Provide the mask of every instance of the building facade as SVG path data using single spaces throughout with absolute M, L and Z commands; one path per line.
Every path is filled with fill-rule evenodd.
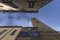
M 0 7 L 2 11 L 7 12 L 38 12 L 38 9 L 44 6 L 53 0 L 0 0 Z
M 34 18 L 32 18 L 32 23 L 33 27 L 28 27 L 16 26 L 0 26 L 0 40 L 60 40 L 60 33 L 59 33 L 45 24 L 38 20 Z

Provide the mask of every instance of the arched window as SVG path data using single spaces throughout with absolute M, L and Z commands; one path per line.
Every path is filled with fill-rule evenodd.
M 35 30 L 31 30 L 29 33 L 30 36 L 33 37 L 39 37 L 40 36 L 39 32 Z
M 22 37 L 40 37 L 40 33 L 36 30 L 32 30 L 30 31 L 22 30 L 24 31 L 20 32 L 21 33 L 17 36 Z
M 28 37 L 28 35 L 29 35 L 27 30 L 23 30 L 20 34 L 19 36 L 24 37 Z

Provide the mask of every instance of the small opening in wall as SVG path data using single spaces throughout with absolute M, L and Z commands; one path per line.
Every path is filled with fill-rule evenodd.
M 38 23 L 40 22 L 35 22 Z

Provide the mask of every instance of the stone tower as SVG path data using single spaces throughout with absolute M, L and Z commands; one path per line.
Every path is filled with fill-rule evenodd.
M 60 34 L 56 31 L 43 23 L 40 21 L 34 18 L 32 18 L 32 21 L 33 27 L 37 27 L 37 29 L 40 33 L 40 37 L 41 39 L 39 40 L 60 40 Z

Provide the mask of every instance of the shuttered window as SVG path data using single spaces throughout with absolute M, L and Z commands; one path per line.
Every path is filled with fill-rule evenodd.
M 15 30 L 9 35 L 14 35 L 15 34 L 17 30 Z
M 0 32 L 0 36 L 1 35 L 8 30 L 2 30 L 4 31 Z

